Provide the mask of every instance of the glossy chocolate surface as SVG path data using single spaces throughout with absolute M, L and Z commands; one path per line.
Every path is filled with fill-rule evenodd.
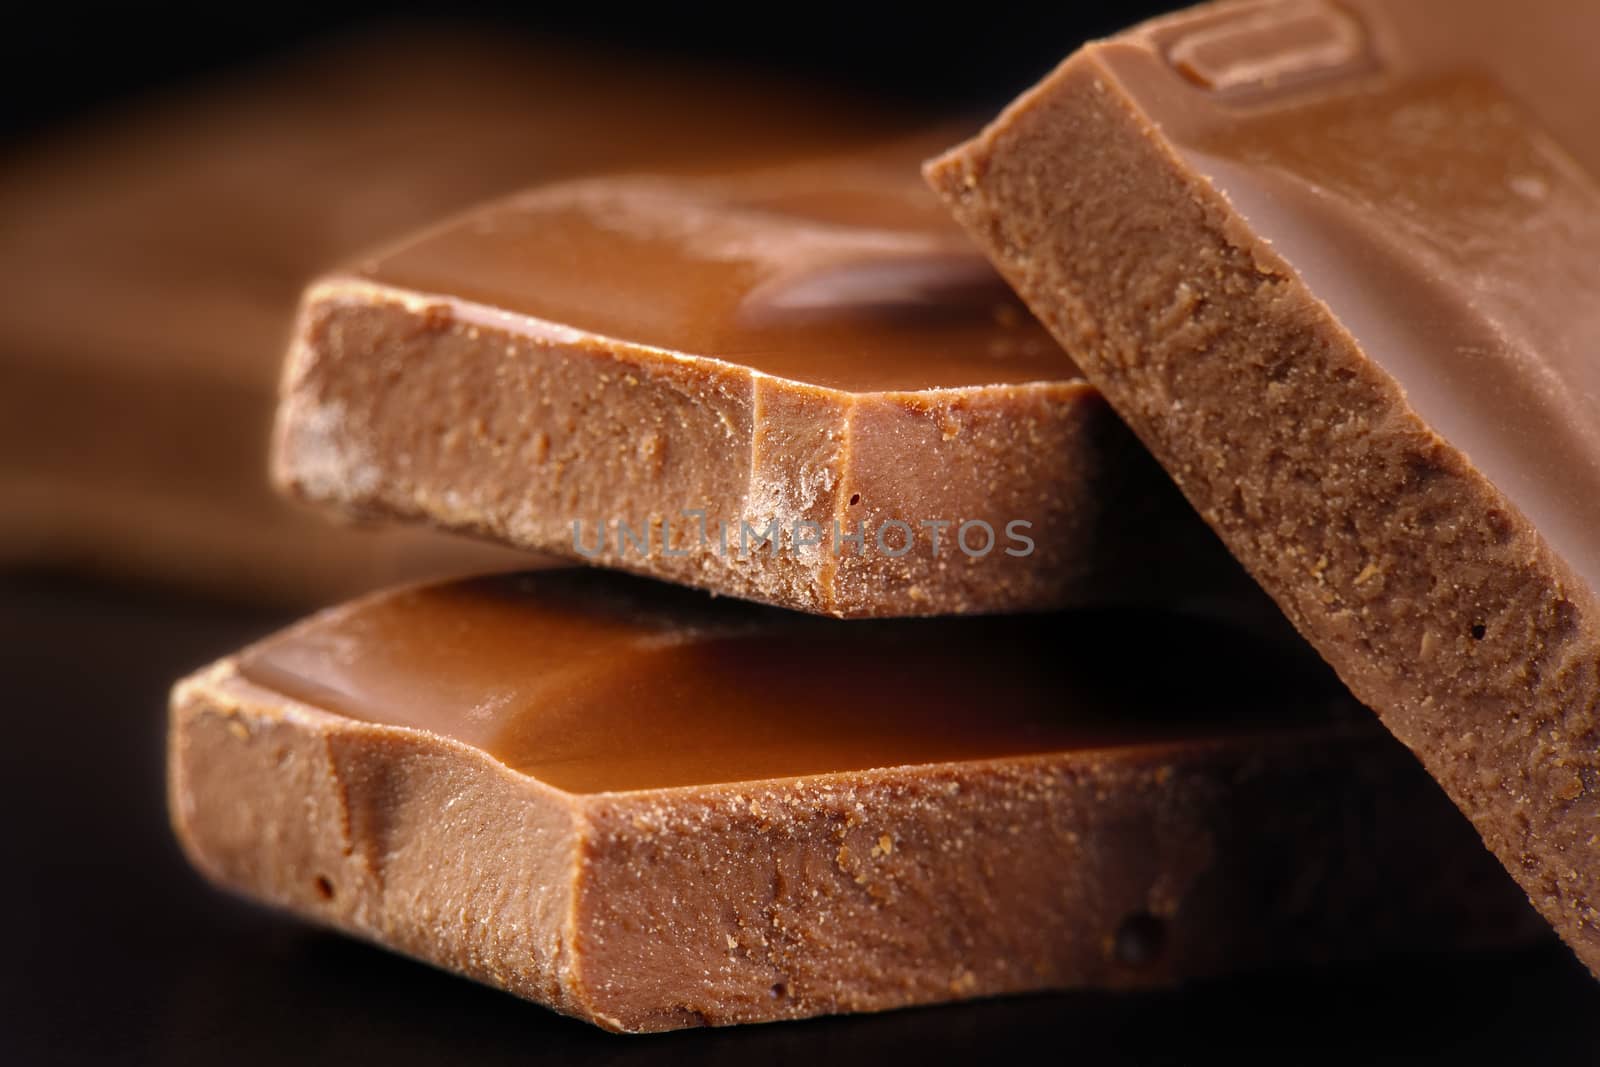
M 1099 49 L 1099 59 L 1194 169 L 1206 176 L 1337 317 L 1366 354 L 1399 382 L 1413 408 L 1519 507 L 1592 588 L 1600 588 L 1600 66 L 1591 55 L 1600 34 L 1600 5 L 1584 2 L 1503 3 L 1499 0 L 1292 0 L 1286 3 L 1236 5 L 1156 23 Z
M 1354 706 L 1319 664 L 1296 660 L 1216 620 L 1138 612 L 839 625 L 601 572 L 569 571 L 503 576 L 394 592 L 324 614 L 250 649 L 239 662 L 244 677 L 270 690 L 353 718 L 440 733 L 481 749 L 511 767 L 569 792 L 584 793 L 699 785 L 1036 753 L 1189 742 L 1241 732 L 1327 727 Z M 1251 663 L 1251 678 L 1241 685 L 1239 663 Z
M 916 390 L 1060 380 L 1078 372 L 917 180 L 915 152 L 885 152 L 881 158 L 694 182 L 625 177 L 542 188 L 477 211 L 361 265 L 361 277 L 401 290 L 436 296 L 459 317 L 514 327 L 561 343 L 587 333 L 651 349 L 724 361 L 795 381 L 854 391 Z

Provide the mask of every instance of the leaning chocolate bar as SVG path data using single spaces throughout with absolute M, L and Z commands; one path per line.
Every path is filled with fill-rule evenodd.
M 1600 74 L 1600 5 L 1482 0 L 1286 0 L 1203 6 L 1085 48 L 1007 110 L 980 138 L 930 166 L 931 181 L 1036 313 L 1070 349 L 1226 543 L 1365 703 L 1419 756 L 1582 960 L 1600 971 L 1600 346 Z
M 276 445 L 276 477 L 293 494 L 360 514 L 416 519 L 510 543 L 821 614 L 877 616 L 1036 610 L 1103 599 L 1178 595 L 1242 576 L 1143 450 L 916 179 L 917 153 L 895 146 L 871 156 L 718 179 L 611 178 L 545 187 L 464 216 L 310 287 L 287 368 Z
M 1540 923 L 1447 801 L 1313 659 L 1298 661 L 1223 625 L 1144 612 L 959 620 L 841 623 L 721 600 L 617 574 L 549 571 L 387 593 L 325 613 L 194 675 L 175 690 L 170 740 L 171 812 L 193 862 L 223 885 L 613 1029 L 634 1031 L 791 1018 L 1051 988 L 1151 986 L 1285 961 L 1524 940 Z

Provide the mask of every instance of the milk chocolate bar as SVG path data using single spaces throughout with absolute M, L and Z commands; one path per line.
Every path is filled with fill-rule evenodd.
M 0 166 L 0 279 L 7 297 L 0 305 L 0 562 L 79 566 L 254 598 L 321 603 L 403 578 L 498 566 L 526 557 L 426 531 L 336 527 L 280 500 L 263 481 L 284 338 L 304 279 L 370 246 L 489 196 L 565 175 L 630 166 L 687 170 L 786 159 L 868 143 L 907 120 L 867 103 L 842 101 L 752 75 L 434 27 L 424 31 L 367 33 L 166 99 L 151 100 L 18 148 Z
M 970 143 L 930 166 L 930 180 L 1036 313 L 1070 349 L 1225 542 L 1353 689 L 1420 758 L 1589 968 L 1600 971 L 1600 367 L 1600 76 L 1600 5 L 1562 2 L 1293 0 L 1200 7 L 1082 49 Z
M 192 862 L 222 885 L 614 1030 L 643 1031 L 863 1011 L 1044 988 L 1154 986 L 1282 961 L 1514 941 L 1544 927 L 1448 802 L 1312 656 L 1297 662 L 1231 628 L 1147 612 L 841 624 L 595 570 L 494 577 L 386 593 L 317 616 L 181 682 L 174 692 L 169 761 L 172 818 Z
M 1158 589 L 1169 595 L 1234 567 L 1157 467 L 916 178 L 918 154 L 893 146 L 862 157 L 714 179 L 615 178 L 547 186 L 474 212 L 314 284 L 308 291 L 286 372 L 275 454 L 276 477 L 289 493 L 358 514 L 404 518 L 810 612 L 864 617 L 1034 610 Z

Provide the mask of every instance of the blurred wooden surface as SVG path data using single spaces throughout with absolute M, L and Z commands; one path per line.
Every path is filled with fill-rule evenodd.
M 47 563 L 285 604 L 320 603 L 396 580 L 515 565 L 521 556 L 423 532 L 342 528 L 274 498 L 266 483 L 266 450 L 278 370 L 299 291 L 316 272 L 476 201 L 573 174 L 622 169 L 697 171 L 761 164 L 858 147 L 910 128 L 907 116 L 784 81 L 709 67 L 464 31 L 412 28 L 334 39 L 255 68 L 38 138 L 0 164 L 0 472 L 0 561 Z

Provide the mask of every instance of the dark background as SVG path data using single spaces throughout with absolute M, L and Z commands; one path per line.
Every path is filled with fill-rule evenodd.
M 9 727 L 0 742 L 0 800 L 7 829 L 0 875 L 0 912 L 9 926 L 0 954 L 0 1063 L 619 1063 L 660 1059 L 827 1064 L 959 1059 L 1048 1058 L 1096 1064 L 1279 1063 L 1600 1063 L 1600 989 L 1560 945 L 1502 956 L 1420 959 L 1207 984 L 1179 993 L 1126 996 L 1069 994 L 716 1032 L 623 1039 L 220 895 L 188 871 L 171 838 L 164 813 L 161 726 L 167 686 L 178 676 L 289 620 L 286 613 L 176 596 L 166 589 L 99 583 L 65 574 L 0 573 L 0 690 Z M 504 30 L 772 70 L 940 113 L 992 111 L 1078 44 L 1167 4 L 962 5 L 946 11 L 839 4 L 749 7 L 735 15 L 670 5 L 584 5 L 217 5 L 112 11 L 46 4 L 8 13 L 0 32 L 4 140 L 13 147 L 153 94 L 195 86 L 374 22 L 463 20 Z
M 151 90 L 204 83 L 205 78 L 371 24 L 446 20 L 544 36 L 788 73 L 818 83 L 863 91 L 915 106 L 972 113 L 992 111 L 1035 80 L 1085 38 L 1109 34 L 1134 21 L 1179 5 L 1148 0 L 1085 2 L 1060 1 L 1049 5 L 986 3 L 943 10 L 898 4 L 842 3 L 715 5 L 596 3 L 512 3 L 111 5 L 102 13 L 83 5 L 38 3 L 7 12 L 0 34 L 6 132 L 15 137 Z

